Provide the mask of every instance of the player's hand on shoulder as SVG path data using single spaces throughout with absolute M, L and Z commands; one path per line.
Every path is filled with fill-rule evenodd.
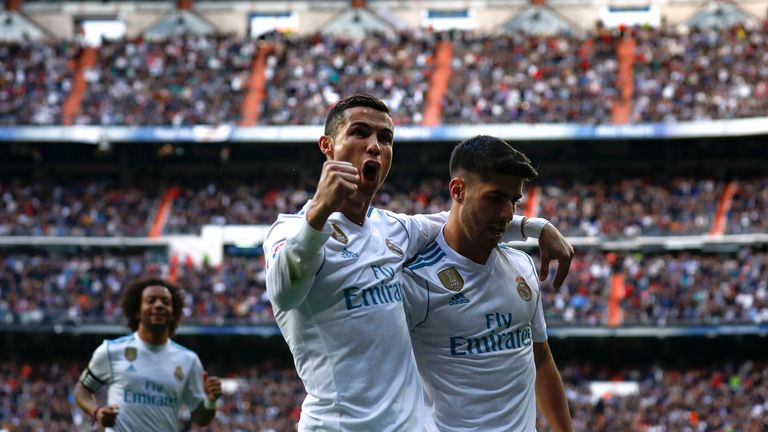
M 557 271 L 553 285 L 555 288 L 559 288 L 564 281 L 569 271 L 571 261 L 575 253 L 573 247 L 557 229 L 550 223 L 544 226 L 539 237 L 539 244 L 541 256 L 540 280 L 543 281 L 547 278 L 549 271 L 549 265 L 552 260 L 556 260 L 558 263 Z

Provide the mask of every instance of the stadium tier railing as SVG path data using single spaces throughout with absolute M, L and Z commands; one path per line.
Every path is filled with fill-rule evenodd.
M 512 141 L 647 139 L 662 139 L 747 136 L 768 134 L 768 117 L 669 123 L 655 123 L 620 125 L 558 124 L 494 124 L 448 125 L 432 127 L 405 125 L 396 127 L 395 139 L 405 141 L 460 141 L 479 134 L 488 134 Z M 323 133 L 323 126 L 268 126 L 240 127 L 229 125 L 208 126 L 199 125 L 187 127 L 68 126 L 24 126 L 0 127 L 0 142 L 62 142 L 98 144 L 104 142 L 226 142 L 253 143 L 314 142 Z

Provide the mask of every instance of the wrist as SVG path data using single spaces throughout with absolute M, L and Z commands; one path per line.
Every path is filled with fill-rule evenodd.
M 97 424 L 98 422 L 98 412 L 105 406 L 98 406 L 93 412 L 91 418 L 91 426 L 93 426 Z
M 204 401 L 204 408 L 210 411 L 215 411 L 217 407 L 217 400 L 212 400 L 207 397 L 206 397 Z
M 326 207 L 321 204 L 316 204 L 313 202 L 307 212 L 306 217 L 308 224 L 316 230 L 322 231 L 325 224 L 327 220 L 333 212 L 326 209 Z

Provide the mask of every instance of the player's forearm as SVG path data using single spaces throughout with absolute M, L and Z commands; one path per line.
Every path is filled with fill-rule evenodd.
M 523 241 L 530 237 L 538 239 L 543 228 L 548 222 L 546 219 L 540 218 L 529 218 L 518 215 L 515 215 L 508 225 L 501 239 L 502 242 Z
M 546 219 L 540 218 L 529 218 L 518 215 L 515 215 L 508 225 L 501 239 L 501 242 L 524 241 L 529 237 L 538 239 L 544 226 L 549 223 Z M 448 218 L 449 212 L 442 212 L 431 214 L 414 216 L 419 220 L 424 222 L 420 225 L 425 233 L 427 243 L 433 241 Z
M 267 270 L 267 289 L 270 300 L 276 307 L 282 310 L 288 310 L 298 307 L 305 299 L 313 283 L 315 275 L 322 264 L 323 254 L 323 247 L 329 236 L 328 234 L 314 229 L 307 222 L 302 227 L 297 235 L 286 239 L 284 246 L 275 252 L 276 256 Z
M 94 393 L 85 387 L 79 382 L 75 386 L 73 393 L 77 404 L 83 411 L 88 417 L 92 417 L 94 413 L 99 406 L 98 402 L 95 397 Z
M 553 431 L 558 432 L 572 432 L 572 423 L 562 381 L 554 362 L 551 358 L 537 367 L 536 386 L 536 397 L 539 408 L 544 415 Z

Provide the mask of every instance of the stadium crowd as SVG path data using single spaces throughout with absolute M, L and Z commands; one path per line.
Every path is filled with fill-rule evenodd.
M 543 305 L 547 321 L 553 324 L 605 325 L 613 287 L 612 274 L 623 275 L 623 283 L 616 287 L 617 304 L 623 315 L 623 323 L 627 325 L 660 326 L 683 324 L 768 323 L 768 253 L 761 249 L 744 248 L 734 254 L 718 254 L 698 252 L 654 253 L 629 252 L 623 256 L 619 253 L 590 251 L 575 255 L 565 282 L 557 291 L 551 286 L 552 274 L 543 285 Z
M 42 180 L 31 181 L 27 179 L 14 178 L 0 182 L 0 236 L 11 235 L 42 236 L 93 236 L 108 237 L 125 236 L 138 237 L 147 235 L 151 216 L 156 210 L 159 204 L 159 192 L 148 186 L 141 186 L 141 181 L 128 186 L 119 186 L 110 181 L 76 181 L 70 182 Z
M 536 190 L 536 202 L 531 209 L 534 214 L 548 219 L 567 236 L 622 239 L 640 236 L 697 235 L 709 233 L 715 221 L 717 209 L 724 194 L 725 182 L 705 177 L 608 177 L 591 179 L 557 178 L 533 183 L 528 189 L 528 197 Z M 0 182 L 0 235 L 139 237 L 147 236 L 158 210 L 165 187 L 157 182 L 138 182 L 126 187 L 104 180 L 68 182 L 34 181 L 13 179 Z M 306 175 L 291 173 L 277 173 L 271 179 L 216 182 L 187 182 L 174 200 L 164 228 L 164 234 L 199 234 L 203 225 L 245 225 L 272 224 L 279 213 L 297 212 L 311 196 L 314 187 Z M 448 209 L 450 204 L 444 178 L 401 177 L 391 179 L 376 196 L 375 206 L 406 214 L 431 213 Z M 768 229 L 768 177 L 738 179 L 727 215 L 726 232 L 732 234 L 764 232 Z M 517 209 L 522 214 L 529 204 L 523 201 Z
M 558 179 L 551 181 L 543 180 L 539 215 L 548 219 L 564 233 L 573 236 L 596 236 L 608 238 L 631 238 L 640 235 L 648 236 L 667 235 L 690 235 L 707 233 L 711 229 L 719 200 L 723 193 L 724 182 L 705 178 L 677 177 L 671 178 L 660 176 L 591 180 Z
M 683 431 L 722 431 L 763 432 L 768 425 L 768 365 L 763 361 L 742 361 L 738 362 L 718 362 L 706 367 L 681 364 L 657 364 L 634 367 L 626 366 L 620 369 L 563 362 L 560 367 L 576 431 L 606 432 L 613 431 L 641 432 L 670 430 Z M 37 362 L 8 359 L 0 363 L 0 429 L 16 432 L 31 432 L 42 430 L 55 432 L 88 431 L 89 419 L 85 419 L 73 402 L 71 391 L 84 365 L 71 361 Z M 241 366 L 227 367 L 221 364 L 207 364 L 206 368 L 233 382 L 221 400 L 215 422 L 207 428 L 189 427 L 188 412 L 182 412 L 179 422 L 180 430 L 216 432 L 293 432 L 298 418 L 305 393 L 294 369 L 280 369 L 268 361 L 249 367 Z M 637 391 L 623 395 L 591 391 L 590 384 L 597 381 L 629 382 L 637 384 Z M 544 419 L 539 415 L 537 430 L 549 431 Z
M 732 234 L 763 233 L 768 232 L 768 178 L 757 178 L 746 181 L 742 181 L 737 184 L 737 188 L 734 194 L 728 217 L 726 232 Z
M 120 293 L 125 283 L 137 278 L 153 276 L 174 278 L 179 285 L 185 289 L 183 313 L 189 323 L 216 325 L 234 321 L 240 324 L 264 323 L 273 324 L 274 320 L 265 289 L 263 263 L 257 259 L 229 257 L 217 268 L 205 265 L 195 267 L 188 260 L 167 262 L 160 261 L 150 252 L 143 254 L 114 254 L 110 253 L 82 254 L 71 256 L 43 253 L 27 254 L 16 251 L 1 251 L 0 256 L 0 323 L 29 325 L 46 324 L 120 323 L 123 317 L 120 308 Z
M 0 252 L 0 323 L 33 325 L 48 324 L 119 323 L 122 317 L 118 302 L 122 287 L 128 281 L 143 276 L 173 277 L 185 291 L 185 322 L 207 325 L 224 325 L 273 324 L 274 320 L 266 291 L 262 258 L 226 257 L 220 266 L 194 265 L 188 260 L 172 259 L 168 262 L 150 252 L 139 254 L 93 253 L 74 255 L 50 253 L 29 253 L 7 250 Z M 698 252 L 621 254 L 594 250 L 579 251 L 572 261 L 570 273 L 561 287 L 556 290 L 551 285 L 553 275 L 542 285 L 543 303 L 547 321 L 556 325 L 605 325 L 613 287 L 612 275 L 621 274 L 625 279 L 618 301 L 626 324 L 661 326 L 681 324 L 768 323 L 768 253 L 762 249 L 745 247 L 737 253 L 719 254 Z
M 684 366 L 685 362 L 678 361 L 671 365 L 650 365 L 639 367 L 625 367 L 619 370 L 580 365 L 559 365 L 568 398 L 574 424 L 574 430 L 601 432 L 617 431 L 640 432 L 663 431 L 725 431 L 758 432 L 768 429 L 768 369 L 765 361 L 719 362 L 706 367 Z M 588 386 L 594 381 L 628 381 L 638 383 L 638 392 L 625 396 L 609 393 L 596 395 Z M 549 429 L 536 428 L 545 431 Z
M 692 27 L 683 29 L 666 25 L 660 28 L 642 27 L 634 29 L 637 45 L 635 50 L 633 112 L 631 121 L 636 122 L 668 122 L 755 117 L 768 115 L 768 38 L 768 25 L 752 27 L 740 25 L 725 29 Z
M 152 126 L 156 125 L 189 126 L 200 124 L 216 125 L 236 123 L 241 117 L 242 103 L 251 71 L 252 60 L 256 45 L 255 41 L 224 35 L 209 36 L 187 35 L 171 37 L 161 41 L 134 40 L 106 41 L 99 51 L 99 60 L 95 66 L 86 71 L 87 90 L 82 103 L 82 111 L 75 121 L 79 124 Z
M 359 42 L 334 36 L 271 33 L 266 39 L 272 48 L 265 65 L 265 94 L 261 104 L 259 123 L 269 125 L 322 125 L 328 108 L 343 95 L 364 91 L 378 95 L 392 108 L 394 124 L 421 124 L 434 66 L 435 47 L 441 39 L 452 42 L 451 73 L 442 104 L 442 122 L 447 124 L 510 123 L 611 123 L 611 105 L 620 95 L 615 83 L 618 66 L 616 48 L 619 32 L 599 27 L 582 35 L 566 33 L 552 36 L 532 36 L 521 33 L 493 35 L 458 31 L 435 33 L 418 30 L 399 32 L 395 38 L 371 37 Z M 158 125 L 235 124 L 241 119 L 242 103 L 250 78 L 257 41 L 224 34 L 204 36 L 189 35 L 151 41 L 142 39 L 107 41 L 100 47 L 96 64 L 84 72 L 87 85 L 77 124 L 99 125 L 152 126 Z M 631 122 L 669 122 L 768 116 L 768 26 L 736 26 L 729 28 L 638 27 L 628 30 L 636 39 Z M 73 60 L 79 50 L 75 43 L 22 41 L 0 43 L 0 125 L 61 124 L 61 107 L 72 87 Z
M 77 51 L 76 44 L 65 42 L 46 43 L 42 41 L 23 40 L 16 42 L 0 41 L 0 126 L 62 124 L 61 106 L 71 90 L 73 65 L 69 63 Z
M 273 51 L 267 60 L 266 81 L 266 95 L 262 104 L 261 123 L 282 125 L 323 124 L 329 107 L 346 95 L 362 92 L 375 94 L 387 103 L 391 110 L 394 124 L 420 124 L 432 69 L 431 58 L 436 40 L 432 33 L 416 31 L 399 33 L 394 41 L 381 37 L 369 37 L 358 43 L 351 39 L 319 35 L 304 36 L 275 34 L 272 41 Z
M 493 35 L 456 32 L 453 44 L 452 73 L 448 89 L 443 98 L 443 121 L 448 124 L 521 122 L 528 123 L 610 123 L 612 101 L 618 93 L 614 83 L 616 74 L 615 43 L 609 34 L 597 34 L 584 37 L 568 34 L 547 37 L 531 36 L 521 33 L 509 35 Z

